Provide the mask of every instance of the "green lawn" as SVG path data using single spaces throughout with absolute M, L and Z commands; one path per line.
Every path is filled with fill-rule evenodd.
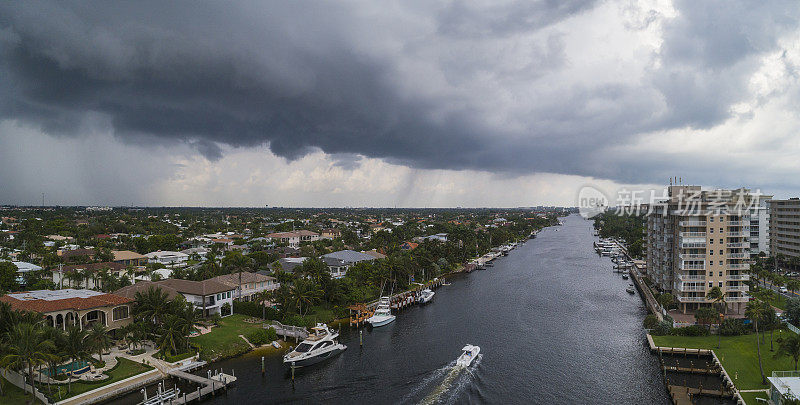
M 220 326 L 212 328 L 211 332 L 197 337 L 190 338 L 190 342 L 200 348 L 202 358 L 207 359 L 222 358 L 236 356 L 249 351 L 251 347 L 242 339 L 237 335 L 242 335 L 246 336 L 252 331 L 261 328 L 261 323 L 252 324 L 244 322 L 244 320 L 251 317 L 239 314 L 235 314 L 230 316 L 223 318 Z
M 737 388 L 746 390 L 753 389 L 765 389 L 770 385 L 762 385 L 759 370 L 754 333 L 749 335 L 722 337 L 721 349 L 717 349 L 717 335 L 697 337 L 673 336 L 653 336 L 654 343 L 658 346 L 669 347 L 679 347 L 709 349 L 713 349 L 725 369 L 733 380 Z M 769 333 L 767 333 L 765 343 L 761 344 L 762 362 L 765 376 L 771 376 L 772 371 L 789 370 L 794 370 L 793 358 L 788 357 L 774 358 L 774 351 L 770 351 Z M 774 341 L 783 334 L 791 334 L 791 331 L 775 331 L 773 337 Z M 774 346 L 777 351 L 777 343 L 775 342 Z
M 26 394 L 19 388 L 0 376 L 0 382 L 2 382 L 3 396 L 0 396 L 0 403 L 10 405 L 21 405 L 26 404 L 33 399 L 35 404 L 41 404 L 41 401 L 32 397 L 30 393 Z
M 740 393 L 740 394 L 745 401 L 746 404 L 753 405 L 761 403 L 757 401 L 756 402 L 756 398 L 762 398 L 767 399 L 768 397 L 766 393 L 746 392 L 744 393 Z
M 66 384 L 58 386 L 51 386 L 52 392 L 49 397 L 56 401 L 84 393 L 121 380 L 152 370 L 154 368 L 149 366 L 123 358 L 118 358 L 118 362 L 116 366 L 110 370 L 105 371 L 104 374 L 108 375 L 110 378 L 103 381 L 95 382 L 73 381 L 70 394 Z M 39 388 L 43 393 L 47 394 L 47 385 Z

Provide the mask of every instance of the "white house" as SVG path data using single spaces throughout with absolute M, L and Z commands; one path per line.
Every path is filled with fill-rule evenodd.
M 281 243 L 285 243 L 292 247 L 298 247 L 301 242 L 312 241 L 316 241 L 320 239 L 320 235 L 314 232 L 303 230 L 287 232 L 272 233 L 267 235 L 267 237 L 276 242 Z
M 183 265 L 187 262 L 189 255 L 181 252 L 167 251 L 158 251 L 154 252 L 148 253 L 144 255 L 148 258 L 149 263 L 158 263 L 163 264 L 166 266 L 174 267 Z
M 281 286 L 274 277 L 248 272 L 241 272 L 241 291 L 239 290 L 240 278 L 239 273 L 235 273 L 218 276 L 210 279 L 221 283 L 230 287 L 234 288 L 234 299 L 238 301 L 253 301 L 255 295 L 264 291 L 273 291 Z
M 146 292 L 150 287 L 159 288 L 170 297 L 180 294 L 197 309 L 201 311 L 204 318 L 215 315 L 228 316 L 233 313 L 234 297 L 234 289 L 217 281 L 211 279 L 202 281 L 196 281 L 177 279 L 167 279 L 154 282 L 150 281 L 141 281 L 116 291 L 115 294 L 133 298 L 136 292 Z M 223 308 L 229 308 L 226 312 Z

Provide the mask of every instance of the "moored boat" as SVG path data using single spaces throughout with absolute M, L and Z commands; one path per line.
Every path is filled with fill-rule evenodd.
M 330 358 L 344 351 L 347 347 L 337 341 L 338 334 L 323 323 L 319 323 L 313 327 L 309 336 L 305 339 L 290 352 L 284 356 L 283 361 L 284 364 L 291 367 L 303 367 L 315 364 Z

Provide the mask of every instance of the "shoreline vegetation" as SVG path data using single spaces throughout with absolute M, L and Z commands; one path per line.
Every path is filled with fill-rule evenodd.
M 110 377 L 102 381 L 87 382 L 68 377 L 66 387 L 36 383 L 37 390 L 59 401 L 152 369 L 147 362 L 153 358 L 172 364 L 197 356 L 209 362 L 256 352 L 271 355 L 285 350 L 287 342 L 278 350 L 269 345 L 278 338 L 269 326 L 273 319 L 287 325 L 310 327 L 318 322 L 339 324 L 348 322 L 350 305 L 371 302 L 382 296 L 412 290 L 421 283 L 464 271 L 466 264 L 503 245 L 525 240 L 543 228 L 559 224 L 558 218 L 572 211 L 564 209 L 514 209 L 332 210 L 236 209 L 216 210 L 194 209 L 113 209 L 90 212 L 72 208 L 32 209 L 21 207 L 6 212 L 15 238 L 0 239 L 0 256 L 14 251 L 14 260 L 31 260 L 42 269 L 25 272 L 21 281 L 16 277 L 17 267 L 9 261 L 0 261 L 0 292 L 82 288 L 111 293 L 140 280 L 156 280 L 161 276 L 197 281 L 235 273 L 256 272 L 274 277 L 279 287 L 261 292 L 224 310 L 231 315 L 223 318 L 218 314 L 205 318 L 183 295 L 172 296 L 157 287 L 136 292 L 130 312 L 134 321 L 110 334 L 103 322 L 95 322 L 92 333 L 73 326 L 64 331 L 46 323 L 43 314 L 13 310 L 5 302 L 0 308 L 5 315 L 0 318 L 0 366 L 19 372 L 31 382 L 43 367 L 53 370 L 73 361 L 89 361 L 97 368 L 104 362 L 92 359 L 114 348 L 122 355 L 114 367 L 102 372 Z M 121 271 L 114 252 L 124 251 L 129 258 L 157 251 L 177 251 L 200 240 L 227 242 L 210 242 L 203 258 L 193 251 L 186 264 L 168 268 L 162 263 L 126 263 Z M 347 264 L 343 277 L 323 260 L 326 254 L 347 250 L 366 253 L 375 258 Z M 293 245 L 272 235 L 298 230 L 317 237 Z M 280 257 L 306 258 L 297 266 L 283 270 Z M 59 286 L 55 282 L 55 269 L 92 264 L 92 269 L 71 269 L 61 275 Z M 9 389 L 0 394 L 1 403 L 16 391 Z M 32 343 L 28 347 L 14 346 L 19 340 Z M 195 337 L 199 325 L 210 330 Z

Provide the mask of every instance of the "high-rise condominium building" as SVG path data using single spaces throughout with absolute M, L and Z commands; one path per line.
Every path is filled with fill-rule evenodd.
M 776 255 L 780 254 L 791 257 L 800 257 L 800 199 L 796 198 L 792 198 L 787 200 L 769 200 L 770 220 L 770 236 L 769 240 L 770 244 L 770 255 Z
M 728 308 L 740 313 L 749 298 L 747 284 L 751 249 L 750 242 L 753 205 L 760 205 L 761 197 L 747 189 L 727 190 L 701 190 L 701 186 L 669 185 L 667 198 L 652 204 L 647 219 L 647 259 L 648 273 L 659 289 L 673 294 L 682 312 L 715 302 L 706 295 L 712 288 L 717 287 L 722 291 Z M 759 234 L 763 225 L 759 222 Z

